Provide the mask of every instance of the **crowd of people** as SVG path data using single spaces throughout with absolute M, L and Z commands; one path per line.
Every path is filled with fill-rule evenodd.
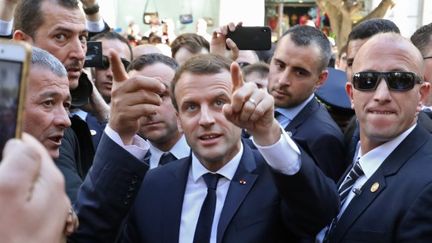
M 408 39 L 400 35 L 398 27 L 390 20 L 372 19 L 356 25 L 350 33 L 346 47 L 341 50 L 337 63 L 346 73 L 346 79 L 334 95 L 348 97 L 351 111 L 341 123 L 325 98 L 316 96 L 316 91 L 332 82 L 332 47 L 326 35 L 314 26 L 300 25 L 289 28 L 277 42 L 271 54 L 239 49 L 226 34 L 242 25 L 230 23 L 213 32 L 210 41 L 196 33 L 186 33 L 175 37 L 170 44 L 170 55 L 152 44 L 131 46 L 127 38 L 111 30 L 103 20 L 96 0 L 70 0 L 0 0 L 0 35 L 5 38 L 24 41 L 33 45 L 24 113 L 22 139 L 11 139 L 5 147 L 0 167 L 0 204 L 6 209 L 0 218 L 0 237 L 7 242 L 260 242 L 432 242 L 432 175 L 432 111 L 432 59 L 432 23 L 421 27 Z M 88 40 L 101 42 L 103 66 L 84 68 Z

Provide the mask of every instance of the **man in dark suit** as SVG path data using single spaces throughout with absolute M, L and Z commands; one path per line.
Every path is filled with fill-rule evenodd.
M 81 1 L 86 15 L 85 17 L 78 0 L 57 0 L 53 1 L 43 0 L 24 0 L 20 1 L 10 1 L 5 7 L 11 12 L 15 12 L 13 21 L 14 27 L 13 39 L 27 42 L 49 52 L 61 61 L 66 68 L 69 81 L 69 86 L 72 98 L 72 106 L 79 107 L 88 104 L 88 110 L 101 122 L 106 122 L 109 112 L 109 107 L 96 89 L 92 89 L 92 84 L 83 70 L 87 48 L 87 39 L 92 31 L 108 31 L 109 27 L 105 25 L 99 13 L 99 6 L 96 0 Z M 66 178 L 66 189 L 71 201 L 75 201 L 78 188 L 92 163 L 95 152 L 89 128 L 86 122 L 77 115 L 71 115 L 71 127 L 66 130 L 60 150 L 60 156 L 55 162 Z M 90 22 L 86 22 L 86 16 Z
M 342 174 L 346 167 L 343 161 L 344 156 L 343 133 L 331 117 L 324 106 L 317 102 L 314 91 L 326 81 L 328 75 L 327 66 L 331 56 L 331 48 L 327 37 L 318 29 L 308 26 L 296 26 L 289 29 L 278 42 L 275 52 L 270 64 L 268 91 L 274 97 L 276 109 L 276 118 L 286 130 L 300 146 L 307 151 L 326 175 L 337 181 Z
M 199 55 L 186 62 L 177 72 L 171 87 L 172 100 L 177 112 L 180 126 L 192 151 L 190 156 L 147 172 L 136 199 L 132 201 L 148 167 L 141 160 L 146 149 L 136 152 L 141 143 L 135 135 L 140 124 L 135 113 L 148 114 L 160 103 L 150 92 L 163 93 L 163 88 L 157 85 L 157 80 L 136 76 L 134 82 L 120 82 L 113 91 L 112 115 L 97 152 L 94 165 L 82 187 L 77 206 L 81 226 L 74 238 L 77 242 L 109 242 L 113 240 L 124 215 L 130 211 L 122 238 L 126 242 L 285 242 L 294 235 L 300 236 L 313 234 L 337 213 L 338 201 L 333 182 L 325 176 L 304 151 L 299 149 L 273 117 L 273 99 L 267 92 L 250 83 L 243 84 L 239 66 L 230 62 L 217 55 Z M 254 151 L 241 141 L 241 128 L 250 132 L 259 151 Z M 143 100 L 137 100 L 131 90 L 136 90 Z M 207 182 L 209 177 L 216 177 L 214 186 Z M 117 97 L 121 92 L 128 95 L 121 99 Z M 115 80 L 125 80 L 124 76 Z
M 149 162 L 150 168 L 154 168 L 174 160 L 186 157 L 190 155 L 190 149 L 186 141 L 184 134 L 179 129 L 176 116 L 176 111 L 171 101 L 169 93 L 169 88 L 165 92 L 160 94 L 162 102 L 160 106 L 151 115 L 143 116 L 141 126 L 138 132 L 140 136 L 148 140 L 150 146 L 149 151 L 150 155 Z M 150 53 L 136 58 L 131 64 L 129 68 L 129 75 L 132 77 L 140 75 L 159 79 L 166 87 L 170 87 L 178 66 L 177 62 L 173 58 L 157 53 Z
M 432 177 L 430 171 L 432 167 L 432 137 L 422 126 L 417 125 L 417 115 L 430 92 L 430 84 L 422 80 L 424 70 L 422 56 L 415 46 L 408 40 L 395 33 L 381 33 L 372 37 L 359 49 L 352 66 L 354 75 L 352 81 L 347 83 L 346 90 L 350 97 L 359 123 L 360 141 L 356 154 L 356 164 L 346 174 L 340 183 L 341 211 L 331 224 L 325 238 L 330 242 L 432 242 L 432 214 L 429 209 L 432 201 Z

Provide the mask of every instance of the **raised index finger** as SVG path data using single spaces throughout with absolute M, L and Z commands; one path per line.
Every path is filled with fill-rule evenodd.
M 232 62 L 231 67 L 230 65 L 231 73 L 231 77 L 233 84 L 233 91 L 234 91 L 243 86 L 244 82 L 241 70 L 237 62 Z
M 123 65 L 119 56 L 115 51 L 111 50 L 109 50 L 109 56 L 111 67 L 113 74 L 114 80 L 118 82 L 121 82 L 128 79 L 128 76 L 126 71 Z

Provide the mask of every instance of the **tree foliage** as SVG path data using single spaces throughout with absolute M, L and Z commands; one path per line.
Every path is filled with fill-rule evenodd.
M 362 10 L 362 6 L 359 1 L 353 0 L 315 0 L 317 5 L 322 11 L 326 13 L 330 20 L 331 29 L 336 36 L 336 44 L 339 49 L 346 44 L 348 36 L 350 32 L 355 24 L 352 16 L 358 16 L 360 11 Z M 395 3 L 391 0 L 381 0 L 380 4 L 373 10 L 368 14 L 355 23 L 359 23 L 365 20 L 373 18 L 381 18 L 386 14 L 387 10 L 393 7 Z

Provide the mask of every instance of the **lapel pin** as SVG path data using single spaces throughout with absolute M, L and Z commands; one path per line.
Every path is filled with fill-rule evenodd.
M 379 188 L 379 184 L 380 183 L 377 182 L 373 183 L 373 184 L 370 189 L 370 190 L 372 193 L 376 192 Z
M 94 136 L 98 133 L 94 130 L 92 129 L 90 130 L 91 136 Z
M 242 179 L 239 181 L 240 184 L 245 185 L 246 184 L 246 180 Z

